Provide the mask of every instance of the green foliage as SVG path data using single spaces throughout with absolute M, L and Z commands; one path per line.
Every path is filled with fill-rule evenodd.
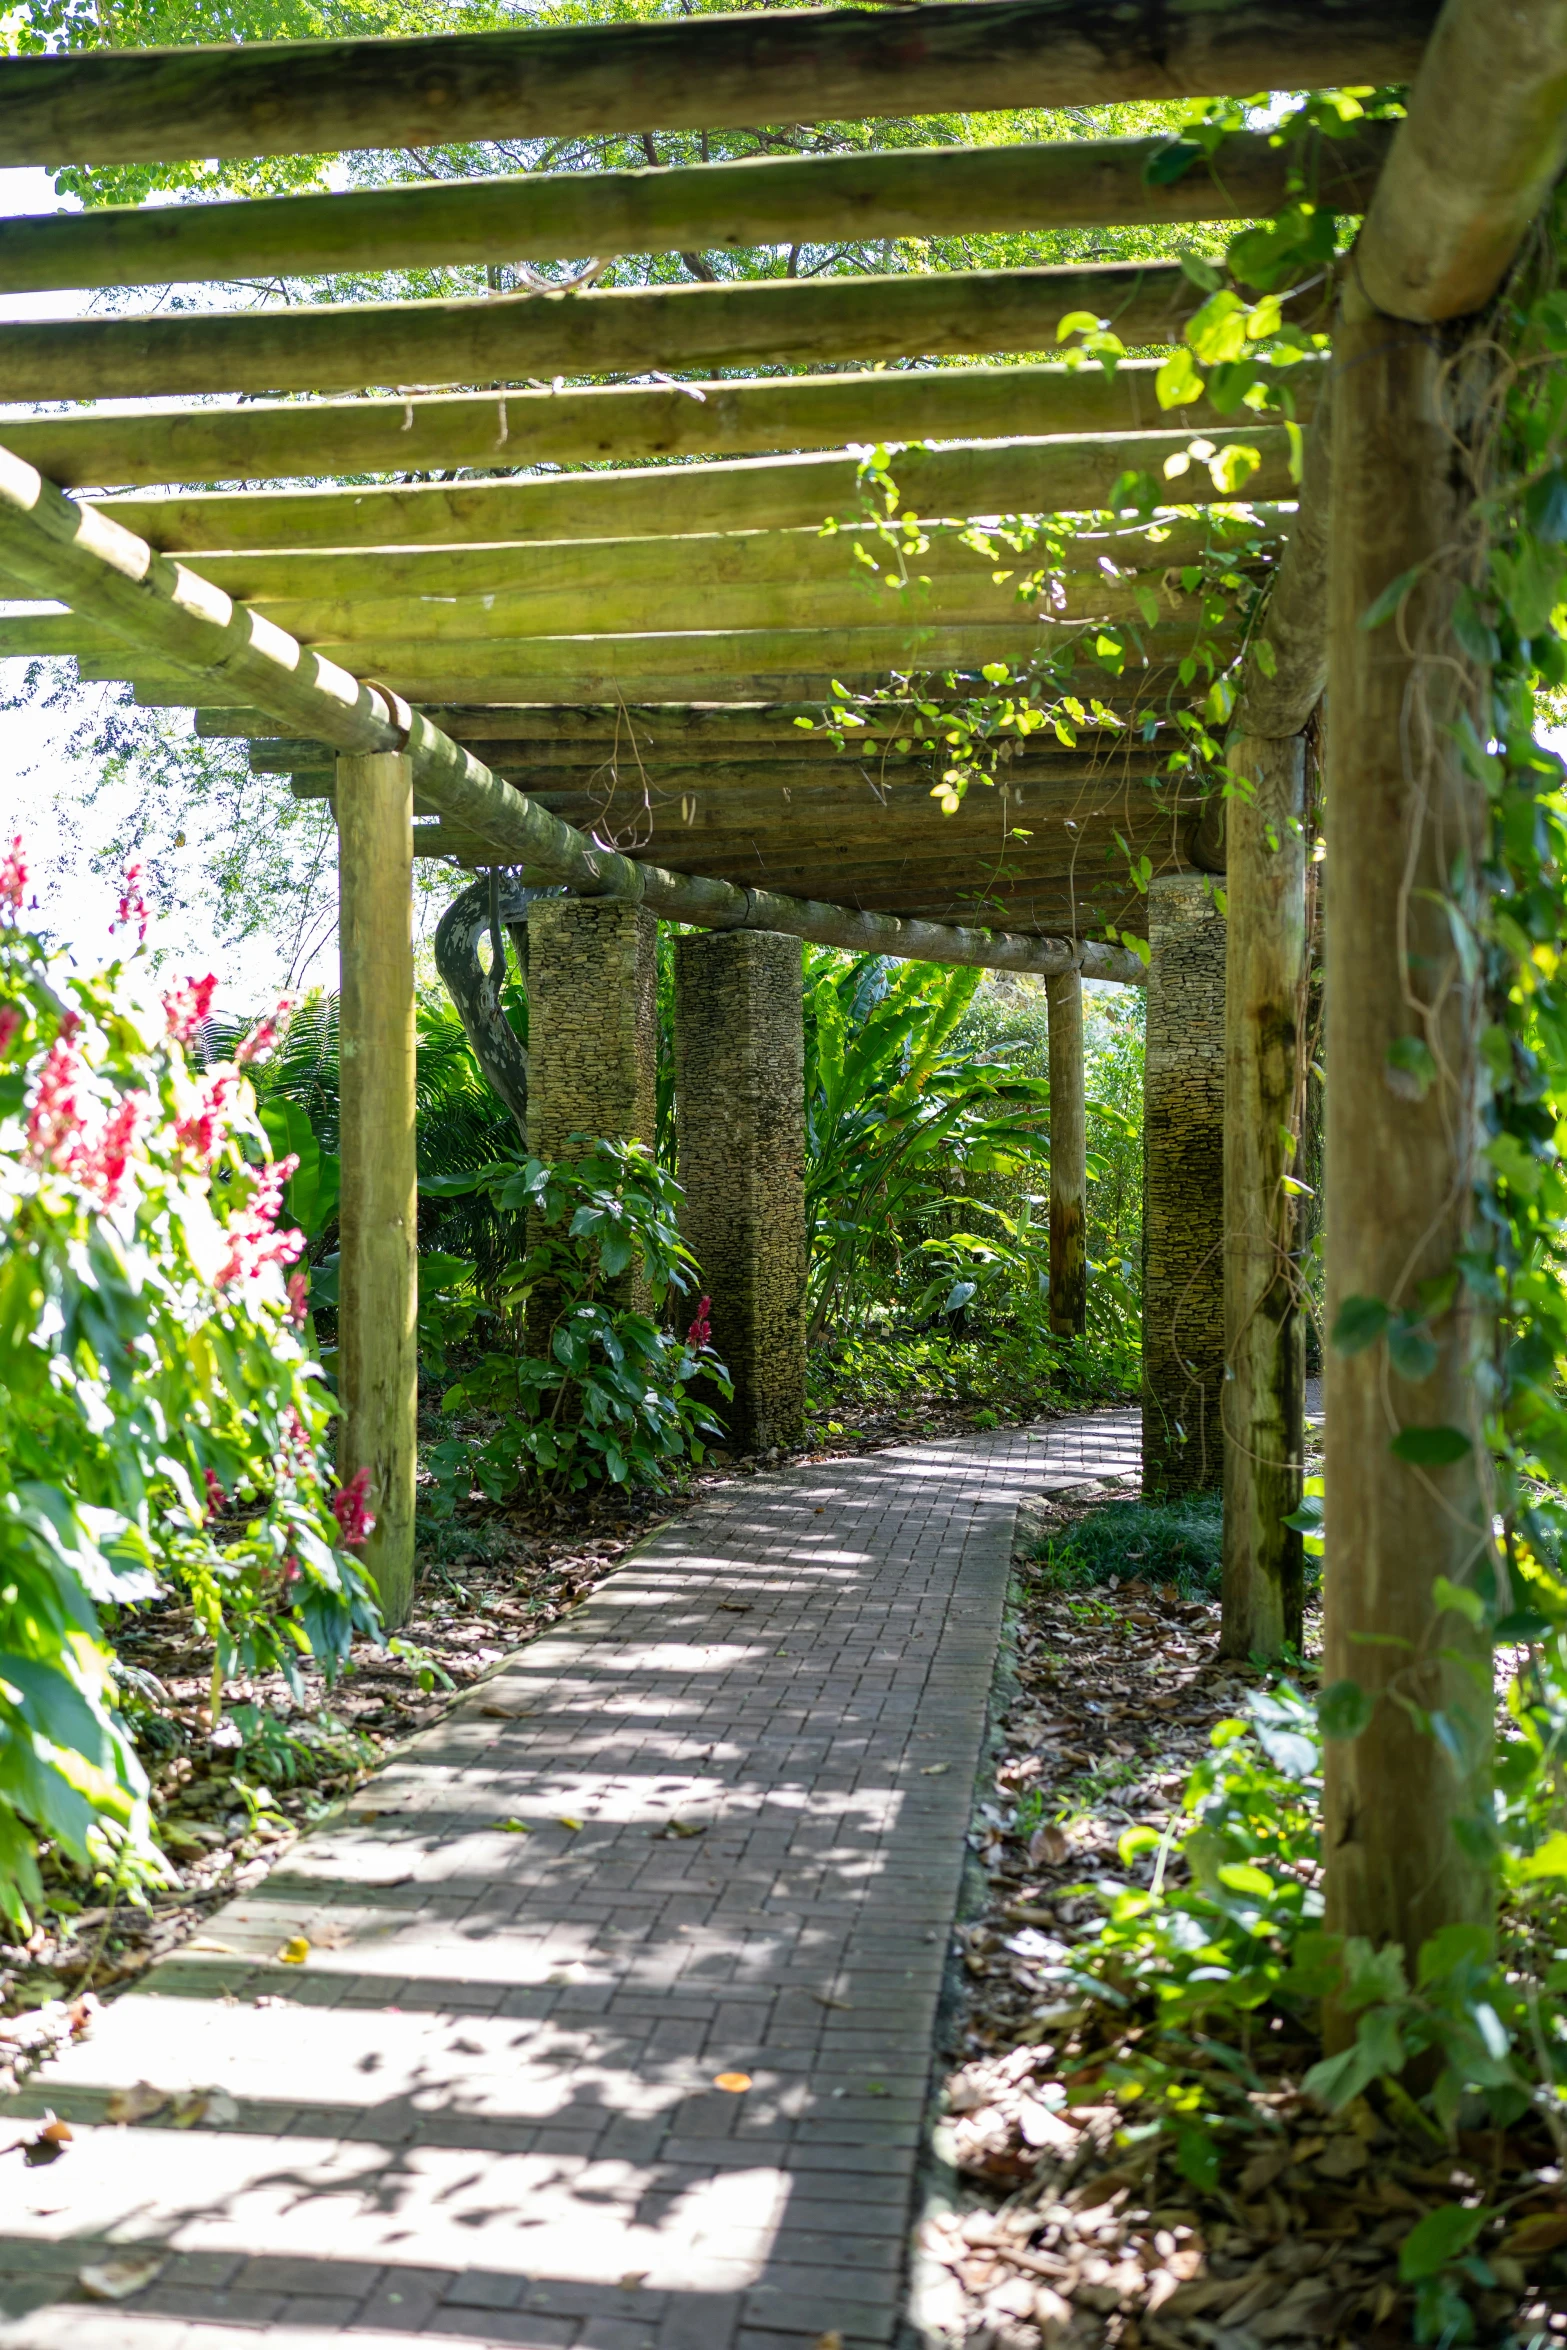
M 1119 1500 L 1097 1509 L 1062 1533 L 1047 1537 L 1035 1554 L 1052 1588 L 1073 1590 L 1130 1580 L 1145 1581 L 1156 1586 L 1173 1583 L 1185 1594 L 1213 1595 L 1219 1588 L 1222 1553 L 1222 1499 L 1217 1493 L 1202 1493 L 1167 1502 Z
M 333 1408 L 301 1338 L 284 1276 L 301 1238 L 275 1221 L 288 1163 L 273 1164 L 243 1068 L 232 1061 L 193 1075 L 181 1043 L 199 1020 L 204 989 L 189 981 L 160 999 L 144 956 L 82 976 L 14 921 L 26 890 L 17 844 L 0 873 L 0 1249 L 0 1908 L 20 1931 L 40 1889 L 34 1846 L 43 1838 L 66 1863 L 133 1887 L 158 1873 L 144 1776 L 116 1706 L 104 1616 L 178 1587 L 215 1643 L 214 1704 L 226 1674 L 282 1669 L 297 1686 L 302 1655 L 338 1668 L 354 1630 L 374 1631 L 375 1613 L 358 1565 L 340 1544 L 324 1453 Z M 259 1037 L 239 1049 L 240 1065 L 262 1049 Z
M 481 1189 L 503 1210 L 533 1220 L 534 1242 L 503 1278 L 502 1301 L 529 1324 L 542 1326 L 542 1352 L 487 1352 L 443 1398 L 443 1410 L 473 1409 L 504 1415 L 489 1437 L 475 1448 L 454 1437 L 435 1450 L 441 1512 L 449 1514 L 474 1481 L 494 1500 L 530 1481 L 550 1490 L 577 1490 L 596 1481 L 657 1485 L 681 1461 L 701 1462 L 705 1440 L 722 1433 L 709 1405 L 689 1391 L 699 1377 L 726 1400 L 733 1392 L 726 1371 L 696 1323 L 682 1342 L 655 1318 L 668 1297 L 689 1291 L 694 1265 L 676 1229 L 677 1186 L 643 1146 L 572 1138 L 585 1147 L 575 1163 L 502 1162 L 430 1185 L 447 1196 Z

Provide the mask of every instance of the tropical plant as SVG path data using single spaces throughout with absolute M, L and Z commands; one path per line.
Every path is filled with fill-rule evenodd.
M 324 1454 L 333 1407 L 302 1338 L 303 1280 L 284 1281 L 301 1236 L 277 1221 L 292 1162 L 271 1160 L 248 1075 L 274 1041 L 271 1021 L 239 1041 L 232 1059 L 193 1073 L 184 1046 L 210 1008 L 215 981 L 183 981 L 161 992 L 142 953 L 85 976 L 19 924 L 27 880 L 18 840 L 0 865 L 0 1908 L 21 1931 L 39 1894 L 38 1841 L 71 1866 L 134 1886 L 157 1873 L 144 1774 L 117 1706 L 103 1611 L 138 1606 L 172 1587 L 186 1595 L 214 1644 L 213 1725 L 228 1674 L 281 1669 L 298 1688 L 301 1656 L 336 1670 L 355 1631 L 374 1632 L 376 1612 L 353 1549 L 368 1531 L 359 1479 L 338 1490 Z M 129 876 L 119 914 L 145 931 L 145 909 Z
M 503 1211 L 529 1219 L 533 1245 L 502 1277 L 501 1300 L 523 1323 L 529 1342 L 521 1351 L 487 1351 L 444 1396 L 442 1411 L 474 1410 L 500 1416 L 488 1437 L 476 1446 L 454 1436 L 433 1449 L 441 1509 L 447 1515 L 475 1481 L 494 1500 L 530 1481 L 550 1490 L 577 1490 L 591 1483 L 657 1484 L 681 1461 L 701 1462 L 705 1440 L 723 1433 L 708 1404 L 689 1391 L 699 1375 L 726 1400 L 733 1392 L 725 1368 L 709 1344 L 705 1299 L 681 1341 L 657 1317 L 668 1298 L 691 1288 L 695 1262 L 678 1237 L 678 1187 L 643 1145 L 577 1138 L 583 1154 L 573 1163 L 500 1161 L 471 1174 L 432 1180 L 430 1189 L 447 1198 L 482 1191 Z

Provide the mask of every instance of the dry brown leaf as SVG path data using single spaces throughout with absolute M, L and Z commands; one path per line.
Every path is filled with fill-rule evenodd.
M 169 2102 L 170 2093 L 143 2080 L 129 2087 L 119 2088 L 111 2092 L 106 2104 L 105 2119 L 112 2124 L 127 2125 L 142 2121 L 161 2111 Z
M 166 2264 L 168 2255 L 163 2250 L 142 2253 L 129 2252 L 85 2267 L 77 2274 L 77 2285 L 91 2300 L 114 2303 L 127 2300 L 153 2282 Z
M 1071 1848 L 1069 1838 L 1057 1824 L 1046 1824 L 1037 1830 L 1031 1838 L 1028 1849 L 1029 1862 L 1035 1866 L 1058 1866 L 1068 1858 Z
M 502 1720 L 520 1720 L 529 1718 L 533 1709 L 494 1703 L 488 1703 L 481 1706 L 478 1710 L 482 1718 Z
M 1540 2257 L 1567 2245 L 1567 2211 L 1558 2210 L 1535 2214 L 1526 2218 L 1511 2230 L 1500 2248 L 1505 2256 L 1526 2260 Z

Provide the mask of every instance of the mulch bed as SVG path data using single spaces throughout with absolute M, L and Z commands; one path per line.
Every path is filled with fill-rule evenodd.
M 1052 1989 L 1051 1973 L 1101 1914 L 1092 1893 L 1068 1891 L 1101 1874 L 1125 1881 L 1116 1839 L 1133 1821 L 1164 1829 L 1215 1722 L 1238 1713 L 1258 1675 L 1217 1656 L 1218 1607 L 1137 1581 L 1066 1596 L 1021 1562 L 1013 1687 L 1004 1696 L 993 1785 L 981 1793 L 970 1835 L 985 1899 L 958 1935 L 963 1984 L 935 2148 L 964 2184 L 921 2228 L 922 2314 L 937 2337 L 973 2350 L 1036 2350 L 1041 2343 L 1169 2350 L 1241 2350 L 1307 2341 L 1357 2350 L 1401 2350 L 1413 2340 L 1411 2289 L 1398 2279 L 1398 2248 L 1422 2214 L 1443 2203 L 1482 2201 L 1495 2215 L 1479 2242 L 1495 2286 L 1472 2294 L 1479 2343 L 1547 2348 L 1567 2338 L 1567 2193 L 1542 2132 L 1461 2131 L 1451 2149 L 1364 2097 L 1335 2117 L 1300 2096 L 1297 2083 L 1320 2049 L 1272 2035 L 1265 2051 L 1253 2045 L 1255 2136 L 1226 2157 L 1218 2188 L 1200 2191 L 1177 2171 L 1167 2137 L 1117 2149 L 1116 2132 L 1136 2116 L 1097 2094 L 1094 2079 L 1128 2027 L 1111 2008 Z M 1039 1509 L 1063 1527 L 1109 1498 L 1095 1488 Z

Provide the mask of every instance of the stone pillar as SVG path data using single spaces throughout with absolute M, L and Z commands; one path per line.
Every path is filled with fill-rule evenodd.
M 573 1160 L 583 1148 L 573 1137 L 654 1144 L 656 1130 L 657 924 L 650 912 L 627 903 L 562 896 L 537 900 L 529 910 L 527 976 L 529 1015 L 527 1146 L 530 1154 L 549 1161 Z M 536 1287 L 524 1313 L 527 1345 L 536 1352 L 546 1348 L 559 1304 L 557 1293 Z M 628 1274 L 617 1290 L 628 1304 L 648 1305 L 640 1279 Z
M 538 900 L 529 911 L 529 1058 L 527 1136 L 529 1152 L 548 1161 L 572 1157 L 572 1135 L 652 1144 L 655 1134 L 657 922 L 646 910 L 620 902 L 563 896 Z
M 1226 923 L 1213 906 L 1212 884 L 1200 873 L 1158 877 L 1150 884 L 1144 1121 L 1143 1332 L 1143 1480 L 1145 1493 L 1154 1498 L 1219 1487 L 1224 1467 L 1220 1404 L 1224 1373 L 1223 1143 Z
M 801 943 L 792 937 L 756 932 L 690 934 L 677 939 L 675 1032 L 680 1178 L 685 1197 L 682 1232 L 702 1268 L 702 1287 L 710 1295 L 713 1342 L 735 1380 L 734 1404 L 722 1412 L 737 1451 L 753 1451 L 800 1442 L 804 1427 L 806 1242 L 804 1204 L 803 997 Z

